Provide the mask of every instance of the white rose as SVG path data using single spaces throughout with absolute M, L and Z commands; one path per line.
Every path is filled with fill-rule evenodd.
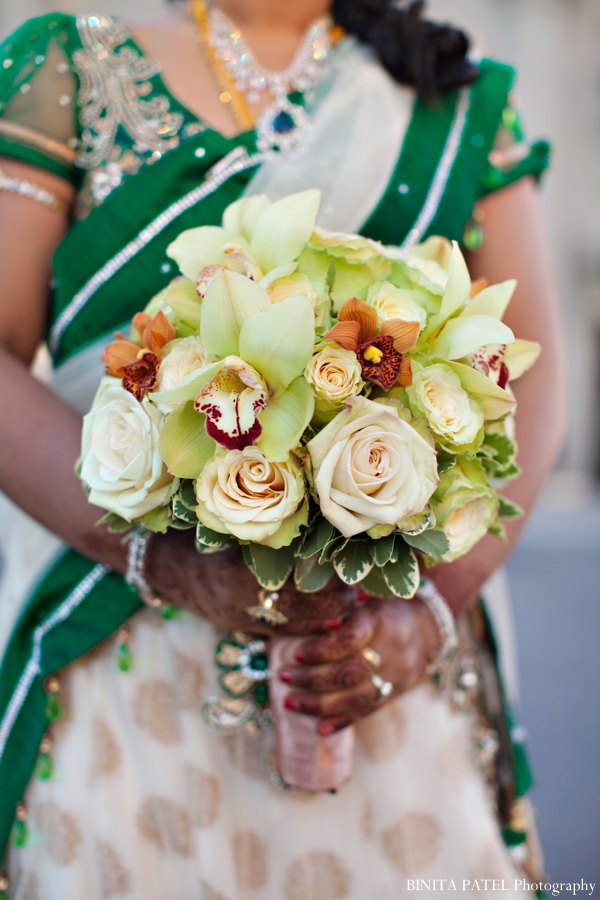
M 341 348 L 326 346 L 314 355 L 309 362 L 305 372 L 306 379 L 312 386 L 316 397 L 334 404 L 341 404 L 350 396 L 359 393 L 363 385 L 361 367 L 355 352 Z
M 443 529 L 450 543 L 450 551 L 444 556 L 449 560 L 458 558 L 466 553 L 486 534 L 493 518 L 488 497 L 476 497 L 467 501 L 464 506 L 456 509 L 452 512 Z
M 163 419 L 162 413 L 146 398 L 139 402 L 122 387 L 118 379 L 105 376 L 102 380 L 92 408 L 83 421 L 81 479 L 92 489 L 88 500 L 95 505 L 115 513 L 128 521 L 140 518 L 156 508 L 166 505 L 170 495 L 173 479 L 168 473 L 159 453 L 159 434 Z
M 197 480 L 196 489 L 198 504 L 196 511 L 199 519 L 205 526 L 220 533 L 232 534 L 239 539 L 263 544 L 275 548 L 289 545 L 307 519 L 308 504 L 305 498 L 305 485 L 299 463 L 290 455 L 286 462 L 274 463 L 257 447 L 250 446 L 240 450 L 233 450 L 209 462 Z
M 173 389 L 190 373 L 204 366 L 207 361 L 206 351 L 199 337 L 191 336 L 173 342 L 165 348 L 159 370 L 156 391 L 168 391 Z
M 481 405 L 464 390 L 456 373 L 449 367 L 442 364 L 435 364 L 413 374 L 413 386 L 407 389 L 410 400 L 420 412 L 425 415 L 431 428 L 443 443 L 453 448 L 469 445 L 476 439 L 483 425 L 484 417 Z
M 400 419 L 395 408 L 381 405 L 361 397 L 351 397 L 345 407 L 307 446 L 312 462 L 315 486 L 323 514 L 346 538 L 380 525 L 394 527 L 404 519 L 422 511 L 438 484 L 436 453 L 432 446 L 406 422 Z
M 376 309 L 380 322 L 390 319 L 397 319 L 407 322 L 418 322 L 422 328 L 426 325 L 427 313 L 407 292 L 400 289 L 389 283 L 385 282 L 379 286 L 371 288 L 368 294 L 368 302 Z

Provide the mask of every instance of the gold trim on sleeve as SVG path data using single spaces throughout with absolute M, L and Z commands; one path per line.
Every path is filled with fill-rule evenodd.
M 71 165 L 74 165 L 76 156 L 75 150 L 70 148 L 58 141 L 40 134 L 32 129 L 15 122 L 12 122 L 5 119 L 0 119 L 0 136 L 4 136 L 11 140 L 19 141 L 27 144 L 32 147 L 57 158 Z

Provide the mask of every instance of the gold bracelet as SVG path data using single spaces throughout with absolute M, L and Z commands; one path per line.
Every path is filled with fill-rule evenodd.
M 0 166 L 0 192 L 6 192 L 31 199 L 68 218 L 70 213 L 69 205 L 63 201 L 55 194 L 29 181 L 9 176 Z

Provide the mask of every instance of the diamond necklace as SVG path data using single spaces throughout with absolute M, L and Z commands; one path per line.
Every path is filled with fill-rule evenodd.
M 260 115 L 256 124 L 258 150 L 265 152 L 285 152 L 297 146 L 310 125 L 309 118 L 302 104 L 290 100 L 289 95 L 295 92 L 304 93 L 315 88 L 324 78 L 328 70 L 333 43 L 332 36 L 332 19 L 327 15 L 312 23 L 306 30 L 291 64 L 282 72 L 273 72 L 260 65 L 246 43 L 239 28 L 218 8 L 210 7 L 208 11 L 209 27 L 208 40 L 216 57 L 226 69 L 238 92 L 245 94 L 248 104 L 256 106 L 267 89 L 274 100 Z

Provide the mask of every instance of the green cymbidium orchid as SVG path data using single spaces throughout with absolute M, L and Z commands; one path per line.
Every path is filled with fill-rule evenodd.
M 187 375 L 172 391 L 154 393 L 152 399 L 159 404 L 187 403 L 193 400 L 198 416 L 197 434 L 190 426 L 189 412 L 185 419 L 186 428 L 170 427 L 161 445 L 161 452 L 168 467 L 176 460 L 202 458 L 206 445 L 200 434 L 205 431 L 212 439 L 226 448 L 239 450 L 256 442 L 274 462 L 285 461 L 310 422 L 314 409 L 314 397 L 302 374 L 313 353 L 315 338 L 314 311 L 308 296 L 296 295 L 272 305 L 265 290 L 249 279 L 235 272 L 224 270 L 215 277 L 209 286 L 201 307 L 200 335 L 203 343 L 218 360 Z M 186 446 L 191 442 L 199 447 L 195 456 Z
M 273 203 L 264 195 L 243 198 L 227 207 L 223 219 L 223 227 L 206 226 L 185 231 L 168 247 L 167 254 L 176 261 L 183 275 L 196 282 L 202 270 L 209 266 L 220 266 L 259 281 L 273 270 L 294 263 L 313 232 L 320 199 L 320 191 L 309 190 L 285 197 Z

